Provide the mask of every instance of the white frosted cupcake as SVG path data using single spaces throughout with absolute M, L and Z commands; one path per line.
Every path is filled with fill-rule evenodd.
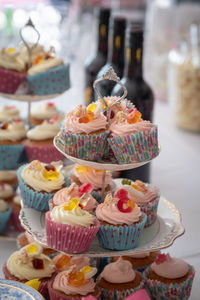
M 49 120 L 55 116 L 57 113 L 58 115 L 58 111 L 54 103 L 52 102 L 43 102 L 45 103 L 41 103 L 32 107 L 31 112 L 30 119 L 30 123 L 33 125 L 40 125 L 43 121 L 48 120 Z

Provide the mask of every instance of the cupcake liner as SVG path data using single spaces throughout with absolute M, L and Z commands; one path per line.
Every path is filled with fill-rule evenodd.
M 108 141 L 110 145 L 119 164 L 124 164 L 136 162 L 143 162 L 152 159 L 157 156 L 158 152 L 157 128 L 155 125 L 154 127 L 147 129 L 143 132 L 138 132 L 138 133 L 120 137 L 112 137 L 108 138 Z
M 87 297 L 85 296 L 77 296 L 73 295 L 73 298 L 67 295 L 52 288 L 52 285 L 54 278 L 48 282 L 48 290 L 50 298 L 50 300 L 73 300 L 71 299 L 76 300 L 80 300 L 84 297 Z M 93 297 L 95 297 L 95 299 L 100 299 L 100 290 L 99 288 L 99 293 Z
M 192 272 L 184 282 L 180 283 L 173 284 L 173 283 L 168 284 L 155 280 L 150 279 L 148 278 L 149 272 L 151 269 L 150 267 L 145 270 L 143 274 L 146 287 L 148 289 L 152 299 L 157 300 L 161 300 L 159 299 L 166 300 L 185 300 L 189 299 L 190 294 L 195 273 L 195 271 L 193 267 L 189 265 L 189 268 Z
M 142 212 L 142 222 L 131 225 L 127 225 L 116 227 L 118 226 L 110 225 L 101 225 L 97 235 L 100 245 L 104 248 L 112 250 L 127 250 L 135 248 L 137 245 L 147 219 L 146 215 Z
M 96 218 L 95 225 L 88 228 L 86 227 L 76 226 L 72 226 L 64 224 L 62 224 L 52 221 L 50 217 L 50 212 L 46 212 L 46 227 L 47 245 L 52 248 L 69 253 L 82 253 L 86 251 L 89 247 L 97 233 L 99 229 L 100 225 L 98 220 Z
M 97 134 L 92 134 L 92 133 L 87 135 L 81 134 L 77 134 L 66 132 L 62 127 L 62 133 L 64 141 L 65 151 L 65 153 L 69 155 L 74 157 L 91 161 L 100 161 L 103 157 L 104 150 L 106 146 L 108 133 L 106 132 L 101 133 Z
M 66 158 L 54 147 L 53 142 L 52 144 L 40 146 L 35 145 L 33 146 L 27 144 L 23 145 L 25 146 L 25 151 L 27 158 L 28 162 L 30 162 L 33 160 L 38 160 L 45 163 L 50 163 L 53 161 L 57 161 L 62 160 L 62 161 Z
M 27 80 L 30 86 L 31 91 L 35 94 L 40 95 L 48 95 L 59 94 L 64 92 L 70 88 L 69 69 L 69 64 L 65 64 L 65 65 L 58 66 L 54 68 L 49 69 L 49 70 L 32 75 L 27 75 Z
M 27 165 L 28 164 L 21 166 L 17 171 L 19 188 L 20 190 L 20 194 L 23 201 L 26 205 L 39 211 L 48 211 L 49 209 L 49 203 L 48 205 L 49 200 L 53 197 L 55 193 L 44 193 L 33 190 L 26 185 L 23 181 L 21 177 L 21 173 L 25 166 L 26 167 Z
M 17 169 L 20 158 L 24 150 L 24 146 L 21 144 L 17 145 L 12 144 L 8 145 L 0 145 L 0 170 L 13 170 Z
M 6 70 L 7 69 L 0 68 L 0 92 L 3 93 L 10 94 L 14 94 L 21 83 L 25 80 L 27 74 L 18 72 Z
M 157 198 L 149 202 L 145 205 L 140 206 L 139 204 L 139 206 L 142 212 L 146 214 L 147 216 L 147 220 L 145 226 L 146 227 L 147 227 L 154 223 L 157 217 L 157 211 L 160 197 L 157 197 Z
M 16 230 L 16 231 L 23 232 L 26 230 L 21 226 L 21 223 L 19 219 L 19 211 L 12 211 L 11 218 L 12 224 Z
M 103 300 L 124 300 L 124 299 L 138 290 L 142 289 L 144 287 L 144 283 L 142 281 L 138 287 L 137 287 L 125 290 L 115 290 L 117 289 L 110 290 L 100 287 L 101 292 L 100 299 Z
M 6 227 L 7 224 L 10 218 L 12 211 L 12 209 L 10 205 L 8 205 L 8 209 L 6 211 L 2 212 L 0 212 L 0 233 L 2 233 Z

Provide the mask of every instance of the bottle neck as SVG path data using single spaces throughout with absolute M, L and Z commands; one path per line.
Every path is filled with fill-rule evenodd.
M 108 49 L 108 32 L 109 24 L 110 10 L 103 10 L 105 11 L 100 11 L 99 19 L 98 34 L 98 39 L 97 52 L 101 54 L 106 57 L 107 57 Z
M 143 59 L 142 61 L 143 55 L 143 31 L 139 31 L 137 32 L 131 32 L 127 37 L 126 45 L 125 66 L 124 77 L 131 79 L 142 79 L 143 77 Z

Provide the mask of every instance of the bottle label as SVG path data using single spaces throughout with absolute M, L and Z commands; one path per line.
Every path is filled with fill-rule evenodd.
M 138 48 L 136 51 L 136 58 L 137 62 L 140 62 L 141 60 L 141 48 Z
M 87 87 L 85 90 L 85 104 L 87 107 L 90 103 L 91 101 L 92 103 L 92 88 L 91 87 Z
M 100 27 L 100 35 L 103 39 L 106 35 L 106 28 L 107 28 L 105 24 L 102 24 Z
M 126 51 L 126 58 L 128 63 L 132 62 L 131 61 L 131 48 L 127 48 Z
M 121 37 L 120 36 L 116 36 L 115 39 L 115 48 L 118 49 L 121 47 Z

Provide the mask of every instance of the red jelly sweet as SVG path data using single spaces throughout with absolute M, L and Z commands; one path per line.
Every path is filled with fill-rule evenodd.
M 8 129 L 8 123 L 1 123 L 0 125 L 0 129 L 4 130 Z
M 34 258 L 32 262 L 34 268 L 39 270 L 40 269 L 44 269 L 44 264 L 42 259 Z
M 90 183 L 84 183 L 84 184 L 80 186 L 78 190 L 79 194 L 79 198 L 80 197 L 85 193 L 89 193 L 92 189 L 92 184 Z
M 128 192 L 124 189 L 120 189 L 116 192 L 115 197 L 116 197 L 120 199 L 123 199 L 121 198 L 126 199 L 128 200 Z
M 53 165 L 49 164 L 45 166 L 45 169 L 48 171 L 56 171 L 55 167 Z
M 132 207 L 128 206 L 127 205 L 128 200 L 122 199 L 120 199 L 117 204 L 117 206 L 120 212 L 127 213 L 128 213 L 132 211 Z

